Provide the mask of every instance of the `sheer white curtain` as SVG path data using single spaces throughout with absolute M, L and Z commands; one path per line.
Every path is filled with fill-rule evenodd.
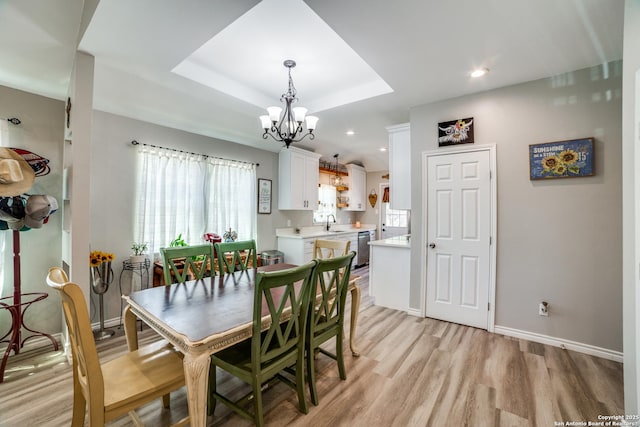
M 225 230 L 231 228 L 237 232 L 239 240 L 255 239 L 256 234 L 257 197 L 255 165 L 245 163 L 209 158 L 209 177 L 206 188 L 207 198 L 206 214 L 207 218 L 207 231 L 217 233 L 222 236 Z
M 239 239 L 255 239 L 256 210 L 255 177 L 255 165 L 232 161 L 213 159 L 198 155 L 178 152 L 168 149 L 140 146 L 138 153 L 138 168 L 135 241 L 147 242 L 152 253 L 158 253 L 160 247 L 166 246 L 180 234 L 188 244 L 198 244 L 203 242 L 203 234 L 208 231 L 220 234 L 230 227 L 237 231 Z

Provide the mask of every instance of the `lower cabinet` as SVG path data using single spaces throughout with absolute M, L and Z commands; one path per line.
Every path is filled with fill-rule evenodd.
M 316 239 L 331 240 L 350 240 L 350 251 L 357 251 L 358 237 L 358 233 L 351 233 L 345 232 L 343 233 L 334 233 L 324 236 L 319 236 L 307 238 L 291 237 L 278 237 L 277 242 L 278 250 L 284 253 L 284 262 L 291 264 L 301 265 L 305 263 L 310 262 L 313 258 L 313 253 L 314 243 Z M 355 266 L 357 254 L 353 262 Z
M 373 297 L 374 305 L 405 311 L 409 310 L 410 276 L 410 251 L 409 247 L 403 248 L 381 245 L 370 245 L 371 250 L 370 254 L 369 273 L 369 293 Z

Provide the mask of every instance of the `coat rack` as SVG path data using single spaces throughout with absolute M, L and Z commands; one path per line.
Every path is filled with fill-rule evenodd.
M 11 317 L 11 326 L 8 332 L 0 337 L 0 343 L 8 343 L 0 365 L 0 383 L 4 382 L 4 374 L 8 358 L 12 349 L 17 355 L 28 340 L 35 337 L 46 337 L 52 342 L 54 351 L 58 351 L 58 342 L 49 334 L 37 331 L 28 327 L 25 323 L 25 314 L 27 310 L 33 303 L 43 300 L 48 297 L 48 293 L 31 292 L 23 293 L 21 287 L 20 230 L 17 226 L 13 231 L 13 295 L 0 298 L 0 309 L 7 310 Z M 24 150 L 12 151 L 4 148 L 2 161 L 15 162 L 17 157 L 20 173 L 10 174 L 12 181 L 4 182 L 2 197 L 12 197 L 27 191 L 31 186 L 38 170 L 38 176 L 49 174 L 49 167 L 43 168 L 49 161 L 38 156 L 35 164 L 29 164 L 22 154 L 18 154 L 19 151 L 33 155 L 34 154 Z M 30 216 L 28 226 L 26 216 L 24 221 L 28 228 L 39 228 L 45 218 L 35 218 Z M 4 119 L 16 126 L 22 123 L 17 117 Z M 32 335 L 22 338 L 22 328 Z M 48 202 L 49 210 L 52 202 Z M 52 211 L 48 210 L 47 217 Z M 28 159 L 33 163 L 33 158 Z

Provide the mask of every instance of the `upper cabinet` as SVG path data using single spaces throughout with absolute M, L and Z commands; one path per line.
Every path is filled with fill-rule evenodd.
M 279 183 L 278 208 L 282 210 L 315 210 L 318 199 L 319 163 L 320 155 L 312 152 L 291 147 L 290 148 L 281 150 L 279 154 Z
M 389 165 L 390 209 L 411 209 L 411 157 L 410 134 L 410 126 L 407 122 L 406 124 L 391 126 L 386 128 L 389 134 Z
M 349 198 L 349 205 L 344 209 L 350 211 L 366 211 L 366 206 L 365 201 L 367 200 L 366 191 L 366 172 L 364 168 L 360 166 L 352 164 L 347 164 L 346 167 L 348 172 L 349 186 L 348 196 Z

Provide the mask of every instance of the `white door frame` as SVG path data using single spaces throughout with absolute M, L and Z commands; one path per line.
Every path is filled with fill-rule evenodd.
M 390 186 L 389 182 L 381 182 L 379 185 L 379 199 L 380 203 L 378 213 L 378 228 L 379 232 L 378 239 L 382 239 L 382 225 L 383 221 L 382 212 L 382 200 L 384 195 L 384 191 L 383 191 L 385 187 L 390 187 Z
M 423 192 L 429 184 L 424 182 L 427 176 L 427 167 L 428 157 L 461 153 L 484 151 L 489 151 L 490 160 L 490 171 L 491 175 L 490 184 L 490 240 L 489 273 L 489 294 L 488 298 L 489 304 L 487 324 L 487 330 L 494 333 L 495 319 L 496 270 L 497 226 L 497 178 L 496 155 L 496 144 L 480 145 L 433 151 L 422 151 L 422 168 Z M 428 232 L 427 221 L 427 198 L 422 196 L 422 228 L 420 256 L 424 261 L 421 265 L 421 313 L 422 317 L 427 317 L 426 308 L 427 304 L 426 300 L 427 296 L 427 236 Z

